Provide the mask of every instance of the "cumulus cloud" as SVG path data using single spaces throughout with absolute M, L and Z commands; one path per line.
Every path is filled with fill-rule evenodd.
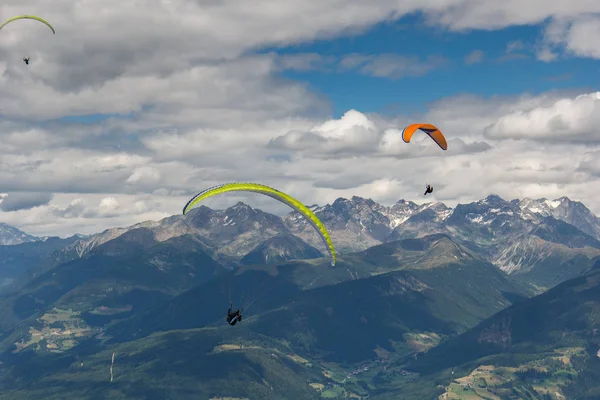
M 202 122 L 214 126 L 242 120 L 290 116 L 313 112 L 321 108 L 326 108 L 327 104 L 309 91 L 300 83 L 278 79 L 272 75 L 278 68 L 273 57 L 266 55 L 226 61 L 213 62 L 171 72 L 167 74 L 123 75 L 106 81 L 94 88 L 85 88 L 69 94 L 43 83 L 9 79 L 3 85 L 4 96 L 0 101 L 0 110 L 2 114 L 16 118 L 51 119 L 71 115 L 108 114 L 123 114 L 124 123 L 137 121 L 137 129 L 172 126 L 173 122 L 184 125 L 192 125 Z M 123 127 L 131 129 L 132 125 Z M 21 106 L 28 103 L 28 107 Z
M 299 150 L 313 150 L 321 153 L 325 152 L 331 154 L 354 154 L 372 151 L 376 147 L 380 134 L 376 125 L 363 114 L 355 110 L 350 110 L 343 115 L 339 120 L 330 120 L 324 123 L 316 125 L 306 132 L 296 131 L 291 131 L 284 135 L 271 140 L 269 144 L 272 148 L 278 149 Z
M 107 215 L 107 216 L 111 215 L 115 215 L 115 212 L 119 210 L 120 205 L 116 198 L 111 196 L 112 197 L 107 197 L 103 199 L 102 200 L 98 208 L 100 214 Z
M 0 152 L 4 153 L 29 152 L 35 149 L 40 149 L 52 147 L 66 143 L 68 139 L 57 137 L 42 129 L 36 128 L 30 128 L 28 129 L 20 129 L 8 132 L 0 133 L 0 137 L 2 141 L 2 148 Z
M 156 188 L 156 184 L 160 182 L 161 176 L 160 171 L 156 168 L 148 166 L 144 166 L 135 169 L 127 179 L 126 183 L 130 185 L 134 185 L 140 188 L 145 188 L 146 190 Z
M 315 157 L 320 158 L 333 156 L 340 157 L 373 156 L 388 156 L 404 158 L 412 158 L 437 155 L 440 150 L 425 133 L 415 135 L 410 144 L 403 143 L 401 129 L 395 128 L 386 128 L 386 123 L 381 120 L 379 124 L 361 112 L 354 110 L 349 110 L 339 119 L 330 120 L 324 123 L 316 125 L 305 131 L 294 130 L 270 140 L 269 147 L 273 149 L 296 151 L 301 152 L 307 157 Z M 448 136 L 455 153 L 484 151 L 489 149 L 489 145 L 482 143 L 466 143 L 462 140 Z M 410 123 L 407 118 L 402 127 Z
M 600 151 L 592 151 L 587 153 L 581 158 L 579 163 L 577 167 L 577 171 L 584 174 L 584 175 L 588 174 L 596 178 L 600 178 Z
M 335 138 L 343 137 L 348 127 L 354 127 L 354 120 L 345 116 L 328 124 L 342 130 L 337 134 L 323 134 L 321 129 L 312 129 L 305 133 L 315 141 L 299 141 L 303 137 L 298 131 L 291 134 L 293 141 L 285 142 L 294 156 L 295 170 L 300 170 L 304 164 L 303 176 L 314 181 L 315 187 L 327 187 L 339 194 L 364 194 L 377 200 L 384 200 L 385 196 L 377 197 L 364 189 L 371 183 L 382 179 L 386 180 L 397 198 L 415 198 L 415 192 L 426 182 L 436 184 L 438 188 L 434 198 L 451 204 L 483 197 L 490 193 L 498 193 L 507 198 L 536 196 L 557 197 L 568 195 L 581 200 L 596 210 L 600 210 L 595 182 L 600 168 L 589 153 L 590 147 L 585 141 L 600 137 L 600 131 L 589 118 L 594 117 L 596 94 L 575 95 L 565 92 L 555 92 L 537 96 L 497 97 L 489 99 L 473 96 L 462 96 L 445 99 L 435 103 L 420 119 L 436 121 L 449 139 L 449 151 L 443 152 L 424 134 L 420 139 L 415 136 L 409 145 L 401 141 L 399 128 L 389 128 L 390 123 L 403 128 L 407 120 L 399 118 L 384 123 L 381 117 L 358 116 L 353 112 L 358 127 L 369 127 L 378 134 L 369 137 L 378 139 L 377 151 L 373 151 L 374 146 L 366 147 L 355 146 L 353 154 L 326 153 L 335 150 Z M 552 118 L 567 121 L 568 131 L 581 132 L 581 140 L 554 140 Z M 514 126 L 522 126 L 518 119 L 507 119 L 507 115 L 529 121 L 526 129 L 514 131 Z M 588 111 L 571 112 L 574 105 Z M 541 139 L 548 139 L 542 147 L 536 142 Z M 328 171 L 331 177 L 324 177 L 321 171 Z M 512 131 L 500 131 L 501 127 Z
M 51 208 L 51 212 L 55 215 L 62 218 L 68 219 L 81 217 L 85 215 L 87 210 L 87 206 L 84 200 L 80 198 L 76 198 L 69 203 L 66 207 L 60 208 L 55 206 Z
M 259 124 L 248 131 L 223 131 L 214 137 L 220 140 L 203 141 L 201 136 L 179 136 L 186 140 L 167 150 L 166 143 L 155 138 L 155 151 L 164 150 L 163 158 L 125 154 L 63 153 L 64 157 L 35 163 L 41 159 L 22 156 L 7 163 L 18 167 L 20 187 L 45 187 L 73 193 L 58 196 L 63 204 L 36 207 L 32 212 L 39 224 L 17 211 L 5 214 L 7 221 L 15 221 L 35 232 L 51 227 L 89 233 L 98 226 L 109 227 L 148 218 L 178 213 L 189 197 L 202 189 L 224 181 L 259 181 L 293 194 L 308 204 L 332 202 L 338 196 L 360 195 L 384 202 L 402 198 L 415 199 L 425 181 L 436 185 L 435 199 L 451 203 L 466 201 L 494 192 L 510 198 L 543 194 L 547 197 L 573 194 L 593 206 L 595 202 L 593 187 L 594 166 L 587 156 L 590 147 L 576 142 L 559 144 L 552 140 L 543 148 L 536 144 L 537 136 L 516 136 L 499 130 L 507 116 L 529 116 L 531 120 L 540 122 L 539 115 L 567 117 L 569 108 L 560 104 L 577 104 L 582 99 L 595 100 L 594 94 L 576 96 L 557 92 L 539 96 L 502 97 L 487 99 L 468 95 L 436 101 L 422 119 L 436 121 L 449 139 L 449 150 L 443 153 L 425 134 L 414 137 L 409 145 L 400 139 L 401 128 L 410 120 L 406 117 L 391 118 L 350 110 L 339 119 L 322 120 L 317 123 L 308 119 L 292 119 L 283 124 L 273 122 L 259 135 Z M 270 211 L 283 212 L 288 210 L 264 199 L 239 194 L 206 203 L 210 206 L 220 208 L 230 206 L 241 200 Z M 196 140 L 208 148 L 192 147 L 189 159 L 182 156 Z M 288 131 L 277 136 L 278 125 Z M 193 151 L 201 161 L 194 165 Z M 585 182 L 592 183 L 585 189 L 578 186 Z M 160 136 L 164 141 L 178 136 Z M 11 183 L 11 179 L 2 179 L 3 185 Z M 273 139 L 266 149 L 269 136 Z M 243 140 L 248 132 L 254 133 Z
M 149 158 L 132 154 L 120 153 L 105 153 L 72 149 L 52 151 L 40 151 L 27 155 L 16 154 L 4 156 L 0 162 L 0 190 L 5 192 L 45 190 L 49 192 L 96 193 L 106 190 L 113 190 L 128 180 L 132 169 L 150 162 Z
M 559 99 L 549 106 L 538 106 L 513 112 L 503 116 L 486 129 L 486 136 L 494 139 L 509 138 L 548 139 L 563 141 L 579 141 L 600 143 L 600 92 L 580 95 L 574 98 Z
M 288 131 L 277 136 L 276 123 L 266 129 L 268 133 L 243 142 L 244 131 L 233 134 L 225 143 L 237 143 L 233 153 L 219 153 L 225 144 L 209 147 L 199 158 L 216 154 L 208 163 L 194 167 L 186 161 L 160 161 L 147 157 L 115 157 L 97 156 L 88 164 L 109 175 L 102 190 L 81 186 L 74 193 L 57 195 L 51 205 L 38 207 L 26 214 L 17 211 L 5 214 L 7 222 L 13 221 L 34 234 L 67 227 L 69 232 L 91 233 L 100 227 L 125 226 L 140 221 L 178 213 L 190 196 L 205 188 L 224 181 L 255 181 L 271 185 L 291 194 L 308 204 L 332 202 L 336 197 L 358 195 L 389 203 L 401 198 L 418 199 L 424 183 L 434 184 L 437 189 L 432 198 L 452 205 L 459 201 L 470 201 L 494 192 L 508 198 L 531 196 L 554 197 L 570 195 L 599 210 L 597 187 L 598 169 L 589 153 L 589 146 L 582 143 L 549 141 L 543 147 L 536 143 L 537 137 L 527 136 L 514 138 L 505 133 L 492 139 L 486 127 L 496 126 L 507 115 L 525 115 L 535 109 L 551 109 L 565 99 L 576 103 L 578 98 L 565 93 L 552 93 L 541 96 L 501 97 L 488 99 L 468 95 L 436 102 L 422 118 L 435 120 L 449 139 L 449 151 L 443 152 L 424 134 L 407 144 L 400 140 L 400 130 L 409 119 L 402 117 L 393 119 L 352 110 L 339 119 L 312 121 L 304 119 L 289 120 L 285 126 Z M 209 207 L 223 208 L 244 201 L 267 211 L 282 213 L 288 210 L 258 196 L 241 193 L 206 202 Z M 274 138 L 269 149 L 264 147 L 270 134 Z M 28 182 L 27 172 L 22 172 L 23 181 Z M 178 158 L 175 152 L 166 158 Z M 186 149 L 185 143 L 174 148 Z M 568 108 L 558 107 L 560 113 Z M 269 159 L 270 154 L 281 155 Z
M 544 40 L 541 46 L 538 54 L 538 58 L 545 61 L 552 61 L 558 57 L 557 53 L 553 50 L 564 50 L 566 53 L 581 57 L 600 59 L 600 44 L 596 39 L 600 33 L 600 16 L 591 13 L 584 15 L 580 15 L 570 18 L 566 17 L 554 19 L 546 26 L 544 34 Z M 600 12 L 596 9 L 596 13 Z

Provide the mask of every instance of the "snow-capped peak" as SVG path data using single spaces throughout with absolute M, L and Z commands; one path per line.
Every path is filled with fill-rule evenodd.
M 12 226 L 5 223 L 0 223 L 0 245 L 14 245 L 29 242 L 39 241 L 41 239 L 34 236 L 27 234 L 16 228 Z

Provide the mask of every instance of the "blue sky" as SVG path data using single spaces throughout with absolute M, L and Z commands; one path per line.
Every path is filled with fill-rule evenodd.
M 460 33 L 439 30 L 424 26 L 416 16 L 394 23 L 383 23 L 357 36 L 326 40 L 284 48 L 263 50 L 285 55 L 315 53 L 325 56 L 341 57 L 354 53 L 376 56 L 380 54 L 392 54 L 409 57 L 417 57 L 424 61 L 431 56 L 444 57 L 447 62 L 420 76 L 408 76 L 397 79 L 368 76 L 353 70 L 344 72 L 320 70 L 303 71 L 287 70 L 282 74 L 288 78 L 308 82 L 312 88 L 328 97 L 332 102 L 335 118 L 352 108 L 367 112 L 398 113 L 422 111 L 427 104 L 440 98 L 465 93 L 477 94 L 486 97 L 497 95 L 517 95 L 525 92 L 533 94 L 569 88 L 585 90 L 594 90 L 600 82 L 600 69 L 597 60 L 587 58 L 563 57 L 551 62 L 538 61 L 534 53 L 542 35 L 541 25 L 514 27 L 493 31 L 472 31 Z M 476 50 L 483 51 L 483 60 L 469 65 L 465 65 L 465 57 Z M 512 42 L 513 50 L 508 50 Z

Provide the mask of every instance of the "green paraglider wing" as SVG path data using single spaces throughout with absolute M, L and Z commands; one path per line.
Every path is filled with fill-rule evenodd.
M 183 209 L 184 216 L 194 205 L 209 197 L 220 194 L 233 191 L 247 191 L 262 194 L 270 197 L 286 204 L 304 216 L 319 234 L 327 248 L 331 258 L 331 265 L 334 266 L 336 262 L 336 252 L 327 230 L 322 223 L 314 213 L 299 201 L 284 193 L 273 188 L 264 185 L 251 183 L 228 183 L 209 188 L 201 192 L 192 198 Z
M 51 29 L 54 34 L 56 33 L 54 28 L 45 20 L 39 17 L 31 15 L 19 15 L 21 16 L 16 16 L 8 19 L 1 25 L 0 26 L 0 30 L 6 25 L 14 21 L 21 19 L 31 19 L 36 20 L 46 25 Z

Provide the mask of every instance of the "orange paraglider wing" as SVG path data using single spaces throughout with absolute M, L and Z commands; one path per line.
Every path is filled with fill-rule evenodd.
M 442 150 L 447 150 L 447 143 L 445 138 L 441 131 L 435 126 L 431 124 L 411 124 L 405 128 L 402 132 L 402 138 L 404 142 L 409 143 L 411 138 L 416 131 L 420 130 L 424 132 L 430 136 L 439 146 Z

